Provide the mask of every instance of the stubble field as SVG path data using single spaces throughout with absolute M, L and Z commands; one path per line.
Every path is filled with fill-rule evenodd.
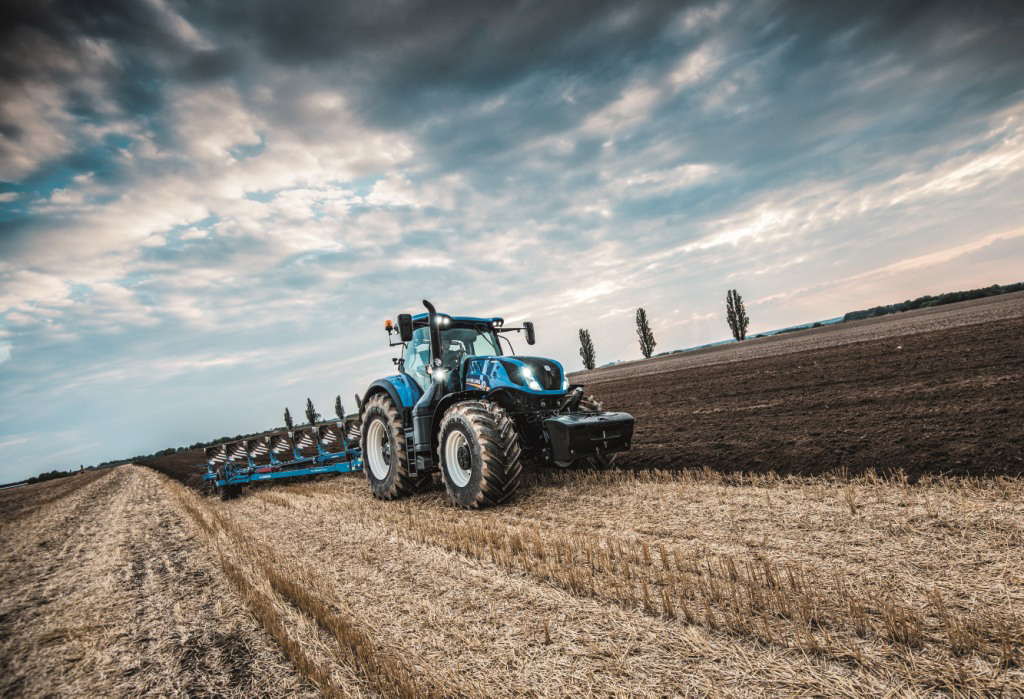
M 373 501 L 361 475 L 253 490 L 225 504 L 145 467 L 130 466 L 0 493 L 0 666 L 0 694 L 293 694 L 443 696 L 559 695 L 702 696 L 1024 694 L 1024 482 L 1021 478 L 1022 299 L 1004 299 L 1002 305 L 977 304 L 865 326 L 877 337 L 794 336 L 756 344 L 660 360 L 657 374 L 641 363 L 595 372 L 586 379 L 600 399 L 637 416 L 636 448 L 620 469 L 607 472 L 530 472 L 519 495 L 509 505 L 479 513 L 454 510 L 440 487 L 394 504 Z M 166 473 L 182 476 L 190 455 L 158 463 Z

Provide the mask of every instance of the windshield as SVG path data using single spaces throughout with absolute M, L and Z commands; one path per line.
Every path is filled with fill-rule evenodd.
M 500 350 L 496 346 L 494 333 L 489 329 L 479 329 L 471 327 L 441 329 L 442 367 L 447 369 L 455 376 L 461 378 L 462 359 L 468 356 L 491 356 L 500 354 Z
M 467 356 L 490 356 L 502 354 L 497 346 L 493 331 L 489 329 L 465 328 L 457 328 L 441 329 L 441 337 L 442 355 L 452 352 L 457 352 Z
M 494 332 L 488 326 L 466 327 L 443 328 L 440 333 L 442 356 L 442 365 L 456 375 L 461 370 L 462 358 L 469 356 L 492 356 L 501 354 Z M 430 346 L 428 328 L 419 326 L 414 332 L 412 341 L 408 343 L 403 353 L 405 370 L 425 391 L 429 384 L 429 379 L 426 368 L 430 360 Z

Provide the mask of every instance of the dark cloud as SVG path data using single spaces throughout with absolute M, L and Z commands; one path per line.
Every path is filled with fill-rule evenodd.
M 110 41 L 118 60 L 102 70 L 112 97 L 125 113 L 143 119 L 165 146 L 170 146 L 164 122 L 173 105 L 167 92 L 176 85 L 229 80 L 248 102 L 266 70 L 281 69 L 296 73 L 265 112 L 270 121 L 310 133 L 318 127 L 297 106 L 303 93 L 327 84 L 343 89 L 355 115 L 377 128 L 412 131 L 440 170 L 485 165 L 540 135 L 568 131 L 617 97 L 632 78 L 661 72 L 709 36 L 728 42 L 728 52 L 714 78 L 729 82 L 742 91 L 747 113 L 703 115 L 699 104 L 713 84 L 666 101 L 634 143 L 637 148 L 667 138 L 687 141 L 693 155 L 733 162 L 775 163 L 785 170 L 794 154 L 818 151 L 834 134 L 837 115 L 870 114 L 880 125 L 878 137 L 870 140 L 880 152 L 890 152 L 894 142 L 911 151 L 951 119 L 991 111 L 1020 90 L 1019 76 L 1024 70 L 1024 16 L 1017 3 L 862 3 L 837 6 L 798 2 L 734 6 L 717 22 L 685 36 L 674 29 L 681 13 L 698 11 L 702 4 L 586 2 L 537 3 L 467 2 L 340 3 L 327 1 L 169 4 L 210 45 L 187 41 L 168 15 L 151 4 L 107 0 L 93 3 L 10 3 L 4 25 L 12 48 L 0 55 L 0 67 L 11 78 L 60 80 L 67 68 L 47 68 L 33 57 L 59 46 L 77 61 L 89 61 L 86 39 Z M 915 77 L 892 81 L 866 94 L 834 88 L 855 85 L 897 65 Z M 87 121 L 100 112 L 93 93 L 72 87 L 72 113 Z M 3 124 L 11 139 L 19 138 L 19 124 Z M 481 105 L 499 97 L 504 103 L 487 111 Z
M 213 50 L 200 50 L 193 52 L 184 59 L 180 75 L 185 81 L 199 83 L 221 80 L 227 78 L 238 77 L 243 67 L 241 57 L 234 51 L 230 49 L 217 49 Z

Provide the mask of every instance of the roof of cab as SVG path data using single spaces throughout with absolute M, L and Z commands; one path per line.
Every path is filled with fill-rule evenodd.
M 490 324 L 496 321 L 502 321 L 503 319 L 499 317 L 483 318 L 475 317 L 451 316 L 452 321 L 457 323 L 462 322 L 469 324 L 474 324 L 479 323 Z M 412 320 L 415 322 L 428 320 L 429 314 L 426 313 L 422 313 L 412 316 Z

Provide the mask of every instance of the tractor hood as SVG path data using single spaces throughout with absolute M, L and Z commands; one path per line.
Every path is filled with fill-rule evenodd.
M 468 357 L 465 363 L 464 382 L 465 388 L 487 390 L 505 387 L 537 393 L 564 393 L 568 387 L 562 364 L 549 358 L 522 356 L 494 356 L 492 357 Z

